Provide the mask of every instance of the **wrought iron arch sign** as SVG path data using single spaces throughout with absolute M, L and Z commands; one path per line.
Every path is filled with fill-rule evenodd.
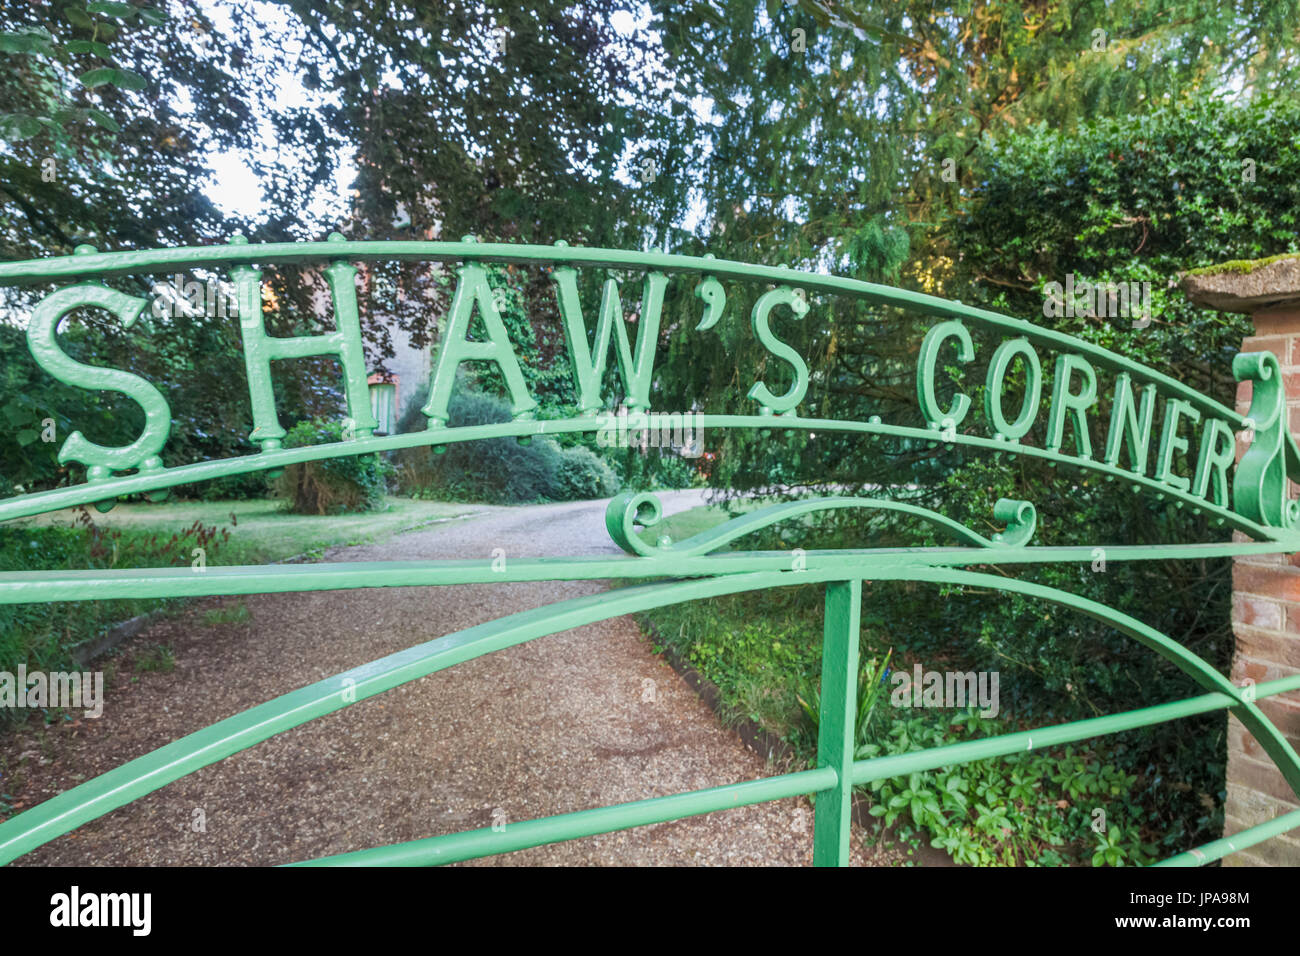
M 926 295 L 840 277 L 699 257 L 574 247 L 440 242 L 348 242 L 335 233 L 328 241 L 104 253 L 80 246 L 72 256 L 0 264 L 0 286 L 68 281 L 34 306 L 26 335 L 34 358 L 47 373 L 78 388 L 119 391 L 142 406 L 145 428 L 129 446 L 103 447 L 74 432 L 60 448 L 59 460 L 86 466 L 86 483 L 0 501 L 0 520 L 8 520 L 218 478 L 321 459 L 464 441 L 601 430 L 600 387 L 612 349 L 634 422 L 648 414 L 665 289 L 671 281 L 690 280 L 703 311 L 696 331 L 707 331 L 727 316 L 726 280 L 763 284 L 749 319 L 758 342 L 789 369 L 790 386 L 779 396 L 759 377 L 747 392 L 750 414 L 701 414 L 704 428 L 782 428 L 884 436 L 1036 458 L 1089 471 L 1198 513 L 1253 540 L 1107 548 L 1108 561 L 1170 560 L 1300 551 L 1300 505 L 1288 496 L 1288 481 L 1300 478 L 1300 452 L 1288 429 L 1278 360 L 1270 353 L 1242 353 L 1232 361 L 1235 377 L 1252 382 L 1252 401 L 1245 417 L 1162 373 L 1095 345 L 1024 321 Z M 1300 676 L 1239 689 L 1184 646 L 1131 617 L 1069 592 L 966 569 L 970 566 L 1090 562 L 1096 544 L 1030 547 L 1038 515 L 1030 502 L 1001 499 L 992 507 L 1004 531 L 987 537 L 934 511 L 880 498 L 817 498 L 763 508 L 683 542 L 646 543 L 635 530 L 656 525 L 663 511 L 653 494 L 614 497 L 606 510 L 607 529 L 628 556 L 517 559 L 503 573 L 487 560 L 226 567 L 0 573 L 0 603 L 194 596 L 468 583 L 625 578 L 647 583 L 527 611 L 439 638 L 276 698 L 167 745 L 0 823 L 0 864 L 181 777 L 290 728 L 417 678 L 492 651 L 633 611 L 768 587 L 825 584 L 826 612 L 817 768 L 806 771 L 532 821 L 359 851 L 315 861 L 329 864 L 450 862 L 800 794 L 816 793 L 814 863 L 839 866 L 847 862 L 851 792 L 854 784 L 1094 737 L 1219 709 L 1237 715 L 1300 796 L 1300 756 L 1254 702 L 1300 688 Z M 861 593 L 864 579 L 980 585 L 1061 605 L 1102 621 L 1174 663 L 1206 692 L 1200 696 L 1120 714 L 894 756 L 855 761 L 852 749 Z M 171 272 L 184 268 L 227 269 L 236 286 L 257 453 L 227 460 L 164 465 L 171 413 L 156 387 L 130 372 L 82 365 L 61 351 L 56 332 L 63 317 L 77 308 L 104 308 L 130 327 L 149 303 L 103 285 L 103 277 Z M 816 294 L 847 296 L 937 318 L 919 349 L 916 386 L 923 427 L 805 417 L 798 412 L 811 378 L 805 359 L 773 332 L 773 317 L 806 321 Z M 457 284 L 430 381 L 426 430 L 379 437 L 370 412 L 353 263 L 386 260 L 456 263 Z M 582 415 L 569 419 L 539 420 L 483 268 L 489 262 L 550 266 Z M 940 548 L 809 551 L 794 569 L 786 552 L 717 550 L 775 521 L 842 507 L 876 509 L 931 523 L 959 544 Z M 347 441 L 283 449 L 269 370 L 275 359 L 335 355 L 341 364 L 349 416 Z M 329 334 L 280 338 L 265 332 L 259 265 L 321 263 L 338 327 Z M 510 394 L 513 420 L 498 424 L 450 428 L 447 409 L 457 367 L 468 361 L 497 363 Z M 978 351 L 971 327 L 1002 338 L 989 356 L 980 435 L 972 398 L 959 387 L 943 406 L 935 381 L 945 356 L 969 364 Z M 645 274 L 635 340 L 629 339 L 618 282 L 606 280 L 594 326 L 580 301 L 575 271 L 596 266 Z M 1300 810 L 1166 861 L 1196 866 L 1300 826 Z M 1099 399 L 1100 374 L 1111 376 L 1111 414 L 1104 447 L 1093 449 L 1086 416 Z M 1043 447 L 1021 442 L 1042 414 L 1042 352 L 1057 352 Z M 1013 367 L 1024 374 L 1024 393 L 1009 413 L 1003 386 Z M 1155 407 L 1165 408 L 1150 475 Z M 477 314 L 487 337 L 472 341 L 467 332 Z M 1195 464 L 1179 475 L 1176 456 Z M 1239 435 L 1247 450 L 1234 465 Z

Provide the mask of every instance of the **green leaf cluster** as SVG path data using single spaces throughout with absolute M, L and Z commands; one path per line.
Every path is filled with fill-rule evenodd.
M 925 835 L 932 846 L 945 850 L 957 863 L 982 866 L 1145 865 L 1156 859 L 1157 846 L 1148 840 L 1139 822 L 1144 818 L 1143 808 L 1132 799 L 1135 778 L 1090 751 L 1068 746 L 1064 749 L 1023 753 L 870 782 L 864 789 L 873 801 L 868 812 L 886 827 L 897 825 L 899 837 L 914 843 Z M 857 759 L 900 754 L 1006 732 L 1005 726 L 969 710 L 959 715 L 928 716 L 897 720 L 880 741 L 858 747 Z

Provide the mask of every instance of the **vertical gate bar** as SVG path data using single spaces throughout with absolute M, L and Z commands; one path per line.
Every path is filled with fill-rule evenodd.
M 835 787 L 817 793 L 814 826 L 814 866 L 844 866 L 848 864 L 852 786 L 852 767 L 855 755 L 861 589 L 861 580 L 829 583 L 826 588 L 818 747 L 818 767 L 834 768 L 839 776 Z

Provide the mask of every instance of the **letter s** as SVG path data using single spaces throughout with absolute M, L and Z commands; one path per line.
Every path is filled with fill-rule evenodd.
M 57 330 L 60 320 L 70 311 L 85 306 L 103 308 L 119 317 L 126 328 L 130 328 L 138 319 L 148 301 L 100 285 L 85 283 L 60 289 L 45 298 L 34 309 L 27 333 L 29 349 L 40 367 L 60 381 L 83 389 L 117 391 L 136 401 L 145 412 L 146 423 L 141 435 L 128 446 L 106 447 L 89 441 L 78 431 L 70 435 L 61 447 L 58 462 L 76 461 L 89 466 L 88 478 L 93 481 L 110 477 L 112 471 L 124 471 L 137 467 L 147 470 L 162 469 L 158 456 L 169 435 L 170 410 L 159 390 L 142 378 L 126 371 L 85 365 L 72 359 L 61 350 L 57 341 Z
M 794 380 L 785 395 L 775 396 L 761 380 L 749 389 L 747 397 L 756 400 L 762 406 L 764 414 L 785 413 L 794 409 L 804 397 L 809 383 L 808 367 L 802 358 L 792 347 L 776 338 L 770 330 L 769 313 L 777 305 L 788 305 L 796 318 L 802 318 L 810 308 L 801 294 L 789 286 L 782 286 L 766 293 L 758 299 L 751 313 L 751 322 L 755 333 L 764 347 L 774 355 L 790 364 L 794 371 Z

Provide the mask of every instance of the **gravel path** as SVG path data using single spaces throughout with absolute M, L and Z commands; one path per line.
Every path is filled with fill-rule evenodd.
M 453 667 L 292 730 L 159 790 L 21 858 L 17 864 L 199 865 L 277 864 L 451 832 L 757 778 L 772 773 L 651 650 L 632 620 L 624 617 L 547 637 Z M 387 654 L 506 614 L 597 591 L 600 582 L 561 582 L 324 592 L 209 599 L 178 617 L 156 621 L 119 656 L 102 718 L 43 729 L 31 724 L 4 742 L 11 772 L 6 782 L 27 807 L 194 730 L 278 695 Z M 811 863 L 812 811 L 805 799 L 791 799 L 502 855 L 479 865 L 799 865 Z M 483 510 L 472 517 L 397 536 L 380 545 L 335 550 L 326 561 L 488 558 L 496 547 L 509 557 L 617 553 L 603 527 L 603 501 Z M 171 645 L 177 666 L 170 673 L 135 672 L 132 657 L 157 644 Z M 241 624 L 206 624 L 203 613 L 244 602 L 252 616 Z M 667 513 L 700 503 L 698 491 L 662 495 Z

